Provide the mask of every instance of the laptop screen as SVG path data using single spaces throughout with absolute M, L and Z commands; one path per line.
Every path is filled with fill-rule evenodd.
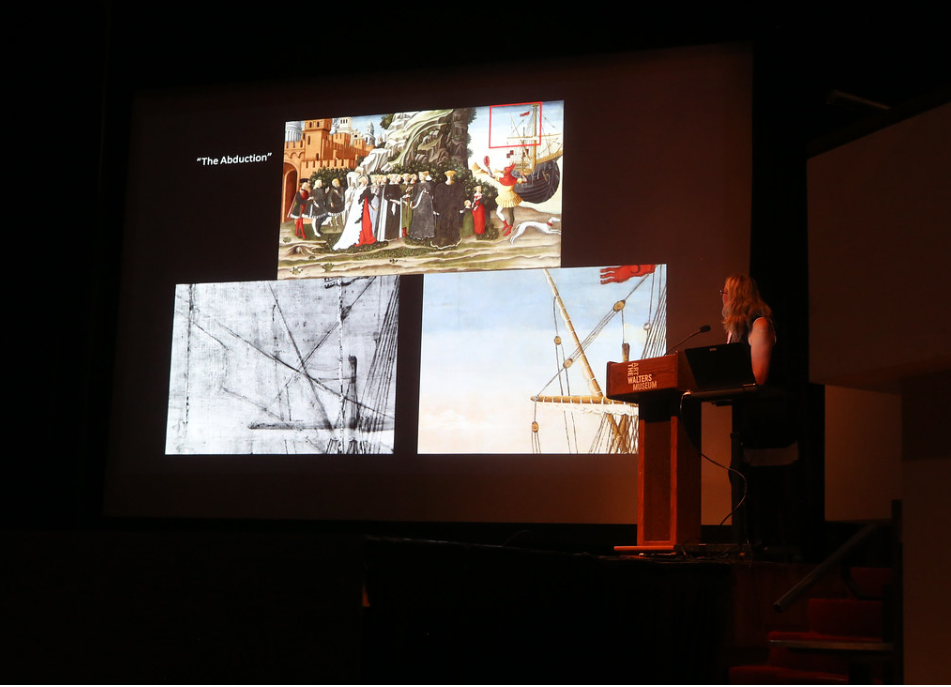
M 744 343 L 733 343 L 714 346 L 707 346 L 688 349 L 684 351 L 696 383 L 697 391 L 711 391 L 755 386 L 756 382 L 752 370 L 750 346 Z

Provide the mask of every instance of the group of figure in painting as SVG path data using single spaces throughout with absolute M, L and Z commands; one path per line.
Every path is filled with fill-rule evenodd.
M 456 172 L 449 170 L 444 173 L 444 181 L 436 183 L 428 171 L 417 173 L 365 174 L 363 169 L 359 167 L 346 175 L 346 190 L 336 178 L 327 187 L 318 179 L 311 188 L 311 181 L 303 181 L 290 209 L 289 217 L 295 220 L 296 237 L 305 240 L 315 240 L 321 237 L 321 228 L 328 223 L 341 234 L 332 247 L 335 251 L 407 237 L 413 241 L 443 248 L 458 244 L 462 238 L 484 236 L 488 226 L 482 185 L 475 186 L 471 196 L 466 193 L 464 185 L 455 181 Z M 514 224 L 514 210 L 522 201 L 515 188 L 525 180 L 518 177 L 513 163 L 495 174 L 495 181 L 500 189 L 497 199 L 497 214 L 502 223 L 501 234 L 508 237 Z M 304 224 L 305 217 L 312 220 L 310 227 Z
M 301 239 L 315 239 L 321 236 L 319 229 L 328 219 L 336 220 L 344 210 L 345 197 L 339 181 L 335 178 L 329 187 L 324 187 L 323 182 L 317 179 L 312 188 L 310 180 L 302 181 L 293 201 L 288 217 L 295 220 L 295 235 Z M 309 236 L 303 221 L 304 217 L 312 219 L 311 232 Z

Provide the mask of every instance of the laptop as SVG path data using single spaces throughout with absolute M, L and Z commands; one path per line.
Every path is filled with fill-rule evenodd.
M 727 398 L 758 390 L 752 369 L 750 346 L 744 343 L 731 343 L 727 344 L 694 348 L 683 350 L 696 382 L 696 389 L 690 392 L 691 397 L 702 399 Z

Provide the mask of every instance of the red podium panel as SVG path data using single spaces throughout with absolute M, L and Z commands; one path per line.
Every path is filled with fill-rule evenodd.
M 650 403 L 659 392 L 678 396 L 684 391 L 695 389 L 694 380 L 685 356 L 681 351 L 661 357 L 619 363 L 611 362 L 607 363 L 606 394 L 611 399 L 640 404 L 646 399 Z
M 692 402 L 681 404 L 681 394 L 696 387 L 684 354 L 678 352 L 664 357 L 627 362 L 607 364 L 607 398 L 639 404 L 638 526 L 636 547 L 616 547 L 616 550 L 670 550 L 681 544 L 700 541 L 700 452 L 687 435 L 688 424 L 699 438 L 700 413 L 698 404 Z

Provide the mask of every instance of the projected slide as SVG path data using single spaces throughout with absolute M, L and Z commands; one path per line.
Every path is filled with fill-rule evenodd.
M 561 264 L 563 137 L 563 102 L 540 101 L 362 116 L 344 116 L 287 122 L 285 128 L 277 279 L 287 279 L 557 267 Z
M 629 265 L 613 267 L 531 270 L 484 273 L 427 275 L 424 281 L 418 443 L 418 453 L 636 453 L 636 406 L 611 401 L 603 397 L 606 362 L 622 360 L 624 343 L 629 345 L 631 360 L 665 353 L 667 286 L 665 265 Z
M 314 281 L 177 285 L 175 297 L 166 454 L 393 453 L 394 440 L 395 382 L 398 311 L 398 277 L 368 277 Z

